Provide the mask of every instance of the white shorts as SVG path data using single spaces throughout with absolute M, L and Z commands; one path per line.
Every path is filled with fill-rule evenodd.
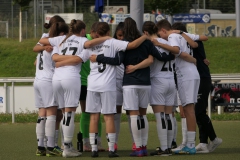
M 56 99 L 59 105 L 59 108 L 63 108 L 74 107 L 78 107 L 79 100 L 80 94 L 80 90 L 81 82 L 79 78 L 74 78 L 76 79 L 57 80 L 54 80 L 53 83 L 53 88 L 54 96 Z
M 157 105 L 170 106 L 174 106 L 174 102 L 176 94 L 176 86 L 174 80 L 174 79 L 156 78 L 151 78 L 151 90 L 150 105 Z
M 139 106 L 141 108 L 147 108 L 149 103 L 150 94 L 151 86 L 142 86 L 133 85 L 129 86 L 123 86 L 123 106 L 124 110 L 139 110 Z
M 116 113 L 116 93 L 115 91 L 99 92 L 88 91 L 90 90 L 87 91 L 86 106 L 86 112 L 91 113 L 97 113 L 108 114 L 112 114 Z
M 181 101 L 183 107 L 187 105 L 188 104 L 194 103 L 193 104 L 197 103 L 197 98 L 198 92 L 200 81 L 199 79 L 195 79 L 197 80 L 192 80 L 184 81 L 178 80 L 178 89 L 179 97 Z
M 180 98 L 179 97 L 178 90 L 176 90 L 176 94 L 174 102 L 174 106 L 177 107 L 181 105 L 182 105 L 181 102 Z
M 36 108 L 45 108 L 54 106 L 58 106 L 56 100 L 54 99 L 52 83 L 51 81 L 46 81 L 36 80 L 35 78 L 33 86 L 34 85 L 35 100 L 35 104 Z
M 116 94 L 117 92 L 116 105 L 118 106 L 122 106 L 123 104 L 123 93 L 122 84 L 122 80 L 117 80 L 116 83 L 117 81 L 116 86 Z

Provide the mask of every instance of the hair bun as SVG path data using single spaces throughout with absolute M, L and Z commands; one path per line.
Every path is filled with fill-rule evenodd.
M 44 26 L 44 28 L 49 29 L 50 27 L 51 26 L 47 23 L 45 23 Z

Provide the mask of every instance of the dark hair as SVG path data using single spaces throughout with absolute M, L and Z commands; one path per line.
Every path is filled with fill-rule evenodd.
M 56 15 L 52 17 L 51 18 L 49 21 L 49 23 L 45 23 L 44 26 L 44 28 L 48 29 L 55 23 L 60 22 L 64 22 L 65 24 L 65 20 L 61 17 L 57 15 Z
M 141 35 L 138 29 L 137 30 L 137 25 L 135 21 L 131 18 L 129 17 L 125 19 L 124 24 L 123 35 L 124 33 L 124 39 L 126 39 L 128 41 L 133 41 L 141 36 Z
M 147 31 L 150 35 L 157 34 L 158 29 L 157 28 L 157 27 L 154 22 L 150 21 L 146 21 L 146 23 L 145 21 L 142 28 L 142 32 Z
M 158 23 L 157 21 L 156 27 L 157 25 L 158 30 L 162 29 L 162 28 L 167 30 L 168 31 L 172 29 L 171 25 L 168 20 L 164 19 L 162 21 L 161 19 Z
M 68 38 L 72 35 L 74 34 L 78 34 L 83 30 L 81 29 L 85 29 L 86 27 L 85 23 L 83 21 L 79 20 L 72 19 L 70 24 L 69 33 L 66 37 L 62 42 L 60 45 L 65 42 L 67 38 Z
M 49 37 L 53 37 L 60 36 L 58 35 L 62 32 L 65 34 L 67 34 L 69 30 L 69 28 L 67 24 L 63 22 L 56 22 L 58 23 L 54 23 L 51 27 L 49 33 Z
M 179 30 L 183 30 L 181 31 L 187 32 L 186 25 L 183 23 L 179 22 L 175 22 L 172 26 L 172 29 Z
M 97 27 L 96 32 L 101 36 L 102 36 L 106 35 L 109 30 L 110 32 L 110 28 L 108 24 L 109 23 L 103 22 L 99 22 L 97 25 Z
M 116 35 L 117 31 L 122 30 L 123 32 L 124 27 L 124 23 L 122 22 L 120 22 L 117 26 L 115 30 L 115 32 L 113 38 L 117 39 L 117 36 Z
M 97 26 L 99 22 L 96 22 L 92 24 L 91 29 L 93 32 L 96 32 L 97 28 Z

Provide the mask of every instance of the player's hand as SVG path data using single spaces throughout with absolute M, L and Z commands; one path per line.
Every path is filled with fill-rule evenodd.
M 55 67 L 58 68 L 64 66 L 60 63 L 62 62 L 55 62 Z
M 126 67 L 126 73 L 128 74 L 134 72 L 137 68 L 133 65 L 129 65 L 127 66 Z
M 155 46 L 159 46 L 157 45 L 161 43 L 159 42 L 158 41 L 156 38 L 152 38 L 151 40 L 154 45 Z
M 197 65 L 197 61 L 196 58 L 193 58 L 196 60 L 193 62 L 196 66 Z
M 208 66 L 210 63 L 211 62 L 207 59 L 205 59 L 203 60 L 206 65 Z
M 91 62 L 97 62 L 96 59 L 97 59 L 97 55 L 93 54 L 94 55 L 91 55 L 89 59 L 90 59 Z
M 45 47 L 44 45 L 44 49 L 48 52 L 51 52 L 53 49 L 54 48 L 50 45 L 46 45 Z

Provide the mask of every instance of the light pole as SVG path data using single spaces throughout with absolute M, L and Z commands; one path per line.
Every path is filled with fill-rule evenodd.
M 236 18 L 236 37 L 240 37 L 240 5 L 239 0 L 235 0 L 235 8 L 236 12 L 235 10 Z

